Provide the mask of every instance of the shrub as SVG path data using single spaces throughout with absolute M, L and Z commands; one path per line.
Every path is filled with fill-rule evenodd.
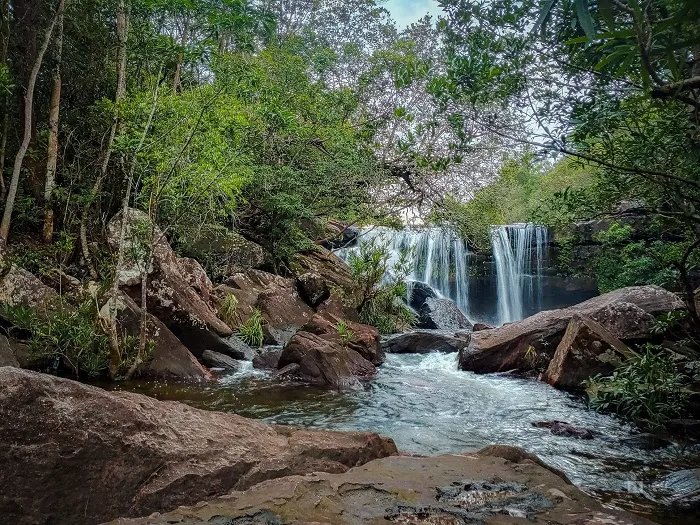
M 262 326 L 263 319 L 260 310 L 255 309 L 249 319 L 238 328 L 238 337 L 247 344 L 254 347 L 258 347 L 262 345 L 264 337 Z
M 76 306 L 62 302 L 55 308 L 48 309 L 46 315 L 39 315 L 31 308 L 24 306 L 12 306 L 4 305 L 2 314 L 13 326 L 13 330 L 22 334 L 29 345 L 30 351 L 36 357 L 47 359 L 66 366 L 76 378 L 81 376 L 94 377 L 101 375 L 108 368 L 109 354 L 109 339 L 99 326 L 95 301 L 87 300 Z
M 219 308 L 219 316 L 224 322 L 230 326 L 233 326 L 237 322 L 238 318 L 237 314 L 238 302 L 237 298 L 232 294 L 228 293 L 222 302 Z
M 354 335 L 353 331 L 349 327 L 346 321 L 342 320 L 337 323 L 336 328 L 342 346 L 346 346 L 349 341 L 351 340 Z
M 642 425 L 653 429 L 664 425 L 668 420 L 681 415 L 688 400 L 688 393 L 683 386 L 683 376 L 678 372 L 669 356 L 663 353 L 663 349 L 657 345 L 646 344 L 641 353 L 636 354 L 626 361 L 610 376 L 604 377 L 600 375 L 586 381 L 585 385 L 591 407 L 597 410 L 613 411 L 628 417 Z
M 388 246 L 385 242 L 375 239 L 361 243 L 357 253 L 351 252 L 348 260 L 352 275 L 357 285 L 358 295 L 357 302 L 361 322 L 374 326 L 383 334 L 394 333 L 415 323 L 415 314 L 405 303 L 403 299 L 407 296 L 407 286 L 406 281 L 411 269 L 412 252 L 402 252 L 397 261 L 391 264 L 391 256 Z

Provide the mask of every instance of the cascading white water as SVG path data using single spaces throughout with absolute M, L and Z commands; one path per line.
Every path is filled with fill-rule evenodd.
M 393 266 L 399 259 L 403 251 L 409 250 L 413 251 L 413 265 L 409 280 L 426 283 L 442 296 L 454 300 L 460 310 L 468 316 L 469 304 L 468 297 L 469 287 L 468 276 L 469 254 L 463 241 L 451 231 L 439 228 L 431 228 L 394 230 L 381 227 L 371 227 L 361 232 L 360 242 L 371 242 L 375 240 L 388 246 L 390 253 L 389 267 Z M 338 254 L 343 258 L 347 258 L 348 252 L 358 250 L 357 246 L 340 250 Z
M 545 265 L 546 251 L 548 239 L 547 228 L 531 224 L 515 224 L 503 226 L 493 226 L 491 230 L 492 250 L 497 280 L 498 324 L 515 321 L 525 317 L 527 309 L 538 311 L 542 309 L 542 271 Z

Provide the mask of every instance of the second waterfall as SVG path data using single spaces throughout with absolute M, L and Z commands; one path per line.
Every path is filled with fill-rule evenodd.
M 542 281 L 542 274 L 546 264 L 548 239 L 547 228 L 531 224 L 515 224 L 502 226 L 493 226 L 491 232 L 492 250 L 497 281 L 497 312 L 499 324 L 519 320 L 542 309 L 543 290 Z

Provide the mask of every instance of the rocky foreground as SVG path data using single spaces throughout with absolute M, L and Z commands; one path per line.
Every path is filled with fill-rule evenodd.
M 392 440 L 367 432 L 328 432 L 266 424 L 234 415 L 198 410 L 177 402 L 162 402 L 138 394 L 109 392 L 69 380 L 10 367 L 0 368 L 0 466 L 0 523 L 17 524 L 93 524 L 107 522 L 126 524 L 158 523 L 272 524 L 293 523 L 525 523 L 524 519 L 549 524 L 629 525 L 650 523 L 628 514 L 609 511 L 575 488 L 563 476 L 519 448 L 494 446 L 473 454 L 424 458 L 399 456 Z
M 257 524 L 274 525 L 307 523 L 332 524 L 400 523 L 405 524 L 491 524 L 495 525 L 537 523 L 552 525 L 635 525 L 652 524 L 648 520 L 623 512 L 606 509 L 567 482 L 562 476 L 542 465 L 536 458 L 515 447 L 493 446 L 474 454 L 450 455 L 429 458 L 407 457 L 393 457 L 376 460 L 342 474 L 319 473 L 307 476 L 291 476 L 262 483 L 244 492 L 233 492 L 227 496 L 192 507 L 184 507 L 163 515 L 155 515 L 138 519 L 117 519 L 108 525 L 219 524 Z
M 245 490 L 263 480 L 320 471 L 340 473 L 371 460 L 398 453 L 394 442 L 373 433 L 317 431 L 267 424 L 230 414 L 199 410 L 180 403 L 158 401 L 138 394 L 109 392 L 73 381 L 11 367 L 2 367 L 0 373 L 0 524 L 95 524 L 122 516 L 136 516 L 167 510 L 223 495 L 233 490 Z

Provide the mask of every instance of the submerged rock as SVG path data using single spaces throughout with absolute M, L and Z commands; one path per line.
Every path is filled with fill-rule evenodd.
M 274 524 L 321 523 L 330 525 L 371 523 L 440 524 L 450 525 L 485 524 L 546 523 L 550 525 L 651 525 L 650 521 L 623 511 L 608 509 L 567 482 L 533 456 L 515 447 L 490 447 L 485 451 L 468 454 L 431 457 L 394 457 L 376 460 L 342 474 L 316 474 L 309 476 L 292 476 L 262 483 L 244 492 L 239 492 L 189 508 L 181 508 L 166 514 L 133 520 L 121 520 L 113 525 L 149 525 L 214 523 L 241 524 Z
M 239 370 L 239 361 L 236 360 L 226 355 L 209 350 L 205 350 L 202 355 L 202 359 L 207 366 L 214 368 L 222 368 L 231 371 Z
M 650 331 L 656 315 L 684 308 L 684 304 L 678 296 L 660 287 L 651 285 L 624 288 L 593 298 L 572 307 L 556 310 L 544 311 L 520 321 L 507 324 L 495 329 L 474 332 L 468 347 L 459 352 L 459 369 L 481 373 L 504 372 L 513 370 L 527 371 L 532 369 L 534 355 L 547 366 L 574 315 L 587 316 L 600 324 L 615 337 L 623 341 L 636 341 L 650 336 Z
M 540 428 L 548 428 L 553 435 L 578 438 L 581 439 L 593 439 L 594 433 L 590 430 L 576 427 L 568 423 L 560 421 L 541 421 L 537 422 L 533 422 L 532 426 Z
M 165 511 L 248 488 L 260 482 L 277 477 L 323 471 L 340 473 L 370 460 L 396 454 L 394 442 L 369 432 L 337 432 L 310 430 L 267 424 L 228 413 L 199 410 L 177 402 L 163 402 L 138 394 L 108 391 L 69 380 L 4 366 L 0 371 L 0 443 L 0 513 L 3 523 L 18 525 L 43 523 L 91 525 L 124 516 L 146 515 L 156 511 Z
M 672 506 L 683 509 L 700 509 L 700 468 L 696 469 L 689 469 L 673 472 L 654 484 L 656 489 L 668 494 L 665 501 Z

